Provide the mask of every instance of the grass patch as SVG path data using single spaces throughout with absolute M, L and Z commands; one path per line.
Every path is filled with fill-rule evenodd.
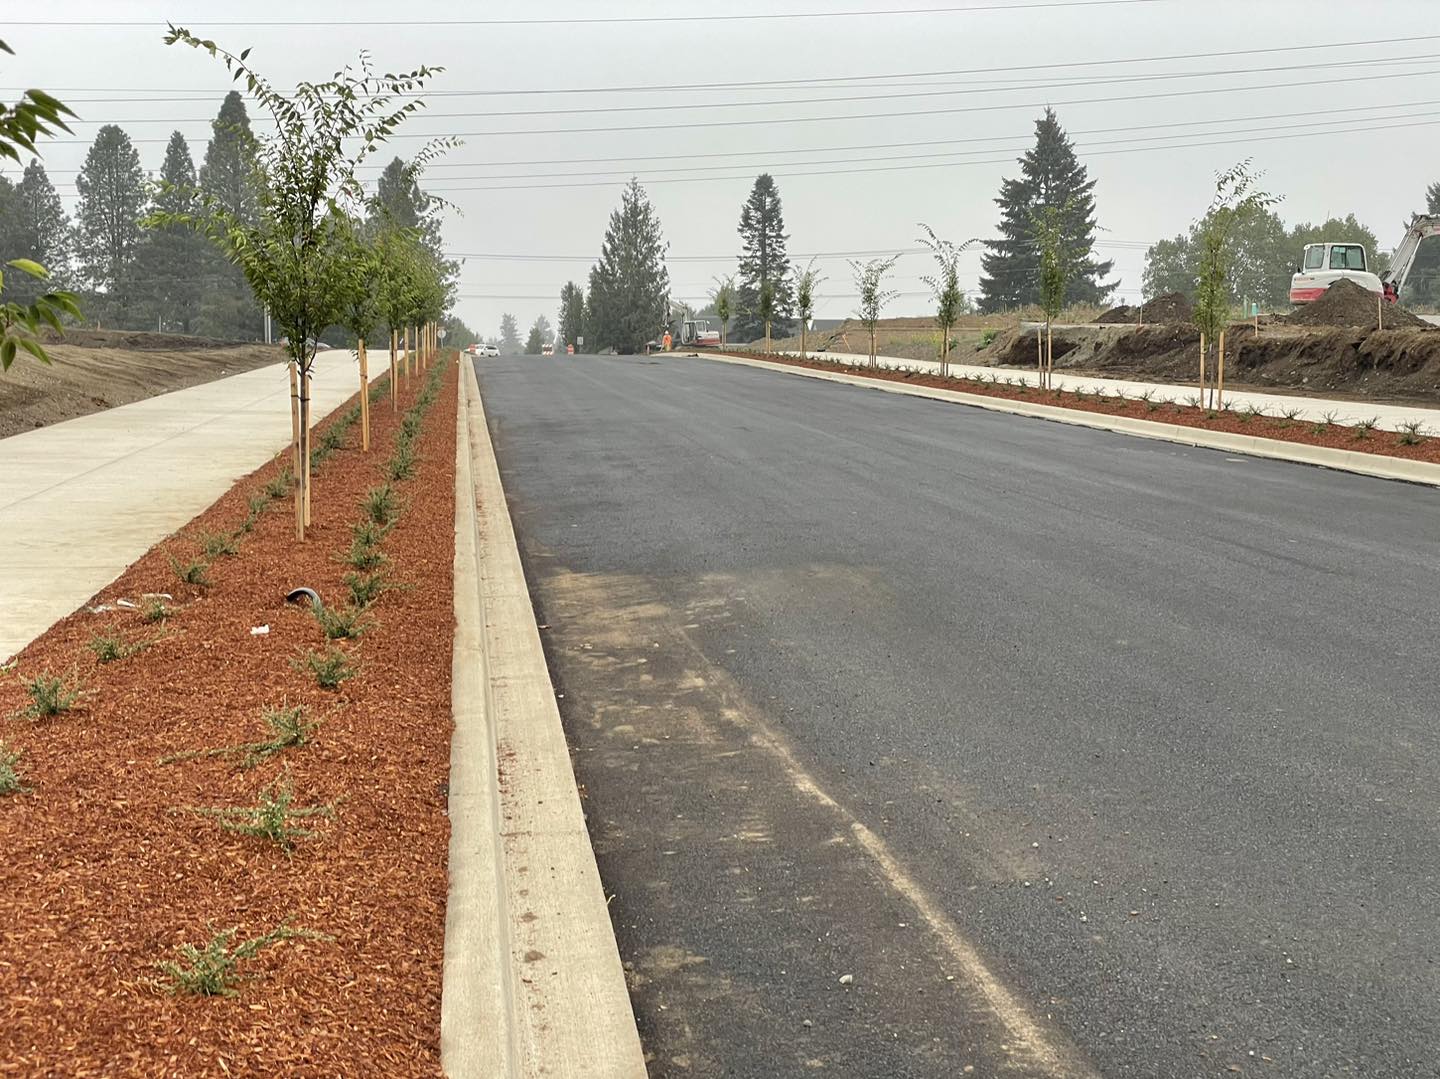
M 297 824 L 292 821 L 334 816 L 334 805 L 296 806 L 289 776 L 281 776 L 260 790 L 257 805 L 234 807 L 189 807 L 191 812 L 215 819 L 223 830 L 235 834 L 267 840 L 290 852 L 294 850 L 297 841 L 314 836 L 314 829 Z
M 23 684 L 31 702 L 15 714 L 19 718 L 28 718 L 37 720 L 55 717 L 72 711 L 82 698 L 84 690 L 68 685 L 64 678 L 43 671 L 33 679 Z
M 188 943 L 179 946 L 179 961 L 164 961 L 158 965 L 167 982 L 167 988 L 174 994 L 205 996 L 234 996 L 241 981 L 239 964 L 254 958 L 264 949 L 278 942 L 290 939 L 330 940 L 322 934 L 281 925 L 277 929 L 235 945 L 238 926 L 217 933 L 202 948 Z
M 26 792 L 30 789 L 23 784 L 23 776 L 18 767 L 21 757 L 21 752 L 9 749 L 3 742 L 0 742 L 0 796 Z
M 303 654 L 292 661 L 292 667 L 300 673 L 310 673 L 321 688 L 336 689 L 343 682 L 355 676 L 358 671 L 344 651 L 331 644 L 324 652 L 310 651 Z

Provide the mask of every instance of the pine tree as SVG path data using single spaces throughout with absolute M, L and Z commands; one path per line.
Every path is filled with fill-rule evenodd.
M 102 125 L 78 175 L 77 246 L 81 273 L 96 290 L 106 293 L 111 300 L 109 318 L 126 320 L 125 308 L 134 293 L 132 277 L 141 234 L 140 222 L 144 201 L 143 175 L 135 148 L 126 133 L 116 125 Z
M 42 280 L 20 272 L 5 272 L 5 299 L 29 304 L 44 293 L 65 285 L 69 271 L 69 226 L 59 198 L 39 161 L 32 161 L 25 169 L 19 185 L 0 176 L 0 263 L 19 258 L 29 259 L 47 267 L 51 277 Z
M 1001 208 L 1000 239 L 986 242 L 988 251 L 982 257 L 981 310 L 987 312 L 1038 303 L 1040 294 L 1038 268 L 1039 258 L 1034 236 L 1036 213 L 1044 208 L 1070 206 L 1061 229 L 1068 248 L 1066 261 L 1075 269 L 1067 293 L 1073 302 L 1100 304 L 1114 291 L 1115 283 L 1102 280 L 1113 270 L 1113 261 L 1096 262 L 1093 255 L 1095 228 L 1094 185 L 1085 167 L 1078 162 L 1072 144 L 1058 122 L 1054 110 L 1047 108 L 1043 117 L 1036 122 L 1036 145 L 1020 159 L 1021 178 L 1004 180 L 996 204 Z
M 561 347 L 568 345 L 577 345 L 577 339 L 584 334 L 583 324 L 585 307 L 583 290 L 573 282 L 568 282 L 561 288 L 558 324 L 558 337 Z
M 540 354 L 545 344 L 551 340 L 551 327 L 548 319 L 542 313 L 535 321 L 530 329 L 524 352 L 534 355 Z
M 172 326 L 186 333 L 192 332 L 197 323 L 205 276 L 211 265 L 210 248 L 203 234 L 183 225 L 168 224 L 146 232 L 137 257 L 137 291 L 145 298 L 150 321 L 165 326 Z M 195 169 L 187 142 L 178 130 L 170 138 L 161 172 L 161 184 L 152 201 L 151 212 L 182 215 L 193 214 L 198 206 Z
M 742 209 L 738 231 L 742 238 L 735 320 L 731 333 L 732 338 L 748 341 L 758 339 L 765 334 L 764 320 L 759 311 L 763 284 L 770 284 L 769 297 L 773 310 L 770 329 L 773 336 L 790 336 L 794 302 L 791 269 L 787 255 L 781 198 L 774 180 L 769 174 L 760 174 L 755 180 L 750 194 Z
M 253 168 L 256 146 L 243 97 L 235 90 L 226 95 L 215 121 L 198 176 L 200 190 L 243 221 L 253 222 L 258 212 L 258 196 Z M 219 250 L 207 246 L 203 275 L 205 286 L 194 328 L 197 333 L 224 339 L 257 339 L 263 330 L 263 313 L 240 269 L 229 262 Z
M 518 351 L 521 343 L 518 332 L 518 325 L 514 315 L 509 313 L 503 313 L 500 332 L 501 351 L 506 354 L 512 354 Z
M 668 310 L 669 277 L 663 261 L 666 249 L 657 215 L 638 181 L 633 178 L 622 194 L 621 205 L 612 213 L 599 260 L 591 272 L 586 348 L 597 350 L 612 348 L 621 355 L 638 352 L 663 329 Z

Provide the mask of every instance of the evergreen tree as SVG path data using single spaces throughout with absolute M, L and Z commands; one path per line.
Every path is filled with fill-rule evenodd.
M 29 303 L 44 293 L 65 285 L 70 273 L 70 226 L 59 197 L 38 159 L 26 166 L 20 183 L 12 187 L 9 181 L 0 176 L 0 263 L 15 258 L 26 258 L 44 265 L 51 273 L 46 281 L 24 274 L 6 274 L 5 294 L 8 299 Z
M 561 288 L 558 327 L 558 338 L 562 348 L 566 345 L 577 345 L 577 339 L 584 335 L 584 320 L 585 306 L 584 293 L 580 286 L 572 282 L 568 282 Z
M 1113 261 L 1096 262 L 1093 255 L 1095 228 L 1094 185 L 1085 167 L 1078 162 L 1072 144 L 1058 122 L 1054 110 L 1047 108 L 1043 117 L 1036 122 L 1036 145 L 1020 159 L 1021 178 L 1004 180 L 996 204 L 1001 208 L 1000 239 L 986 242 L 988 250 L 982 257 L 981 310 L 985 312 L 1038 303 L 1040 294 L 1038 271 L 1039 257 L 1034 235 L 1035 214 L 1044 208 L 1069 206 L 1061 230 L 1067 247 L 1066 262 L 1075 269 L 1067 293 L 1072 302 L 1100 304 L 1114 291 L 1115 283 L 1102 280 L 1112 271 Z
M 755 180 L 750 194 L 742 209 L 738 231 L 742 238 L 742 253 L 740 257 L 735 318 L 731 336 L 739 340 L 756 340 L 765 334 L 765 325 L 760 313 L 763 286 L 769 284 L 768 298 L 772 312 L 770 331 L 774 337 L 790 336 L 794 302 L 791 269 L 787 255 L 781 198 L 772 176 L 761 173 Z
M 133 296 L 133 271 L 141 234 L 140 222 L 144 201 L 144 182 L 137 152 L 127 134 L 116 125 L 101 126 L 78 176 L 77 243 L 80 271 L 94 288 L 109 295 L 110 303 L 109 319 L 128 321 L 127 305 Z
M 211 268 L 210 248 L 204 236 L 192 228 L 178 224 L 167 224 L 146 232 L 137 259 L 137 291 L 145 297 L 151 321 L 189 333 L 196 328 L 206 272 Z M 161 183 L 152 200 L 151 212 L 178 215 L 192 215 L 198 208 L 195 169 L 187 142 L 178 130 L 170 138 L 161 172 Z
M 538 316 L 531 328 L 526 343 L 525 352 L 529 354 L 539 354 L 545 344 L 552 340 L 551 325 L 544 314 Z
M 631 354 L 642 350 L 662 330 L 668 311 L 669 277 L 663 261 L 666 249 L 657 215 L 637 179 L 632 179 L 623 192 L 620 206 L 612 213 L 599 260 L 591 273 L 586 347 L 596 351 L 609 347 L 621 354 Z
M 518 332 L 518 325 L 514 315 L 509 313 L 503 313 L 500 331 L 500 343 L 502 353 L 511 354 L 518 352 L 521 344 Z
M 212 133 L 198 175 L 199 189 L 241 221 L 253 223 L 258 213 L 258 195 L 254 170 L 256 144 L 243 98 L 237 90 L 229 92 L 212 124 Z M 255 339 L 261 337 L 264 315 L 240 269 L 228 261 L 220 250 L 207 245 L 203 273 L 204 287 L 194 328 L 197 333 L 224 339 Z

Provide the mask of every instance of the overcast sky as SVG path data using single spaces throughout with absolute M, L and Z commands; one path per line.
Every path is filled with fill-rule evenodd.
M 568 278 L 583 283 L 625 179 L 635 172 L 651 194 L 668 241 L 674 295 L 700 303 L 718 275 L 734 268 L 739 210 L 756 173 L 770 170 L 780 184 L 792 256 L 826 253 L 820 317 L 851 314 L 853 284 L 843 253 L 913 252 L 920 221 L 953 240 L 994 235 L 999 213 L 992 201 L 1046 103 L 1054 105 L 1095 180 L 1103 255 L 1114 258 L 1124 300 L 1138 293 L 1145 244 L 1185 229 L 1208 203 L 1216 170 L 1252 156 L 1287 223 L 1355 212 L 1390 248 L 1440 172 L 1440 3 L 1435 0 L 1055 0 L 736 0 L 561 0 L 381 3 L 370 0 L 223 3 L 53 0 L 23 5 L 24 18 L 5 18 L 3 35 L 18 56 L 0 58 L 6 100 L 30 85 L 56 92 L 81 115 L 75 142 L 46 143 L 44 162 L 72 211 L 75 173 L 99 123 L 119 122 L 136 142 L 145 169 L 158 170 L 170 130 L 185 132 L 198 165 L 228 77 L 209 56 L 161 43 L 166 19 L 239 50 L 279 85 L 326 75 L 368 49 L 383 70 L 442 65 L 428 108 L 393 144 L 401 153 L 440 133 L 465 139 L 425 180 L 463 212 L 445 223 L 447 248 L 464 262 L 457 310 L 481 334 L 494 334 L 505 310 L 526 326 L 542 311 L 554 321 L 559 288 Z M 897 266 L 892 314 L 928 314 L 925 255 L 910 253 Z M 975 289 L 980 261 L 972 252 L 961 284 Z M 741 19 L 734 16 L 827 13 L 817 17 Z

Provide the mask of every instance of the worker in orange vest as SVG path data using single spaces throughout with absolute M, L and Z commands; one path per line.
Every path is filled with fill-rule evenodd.
M 673 341 L 672 336 L 668 329 L 667 329 L 662 338 L 662 344 L 663 350 L 668 352 L 672 350 Z

